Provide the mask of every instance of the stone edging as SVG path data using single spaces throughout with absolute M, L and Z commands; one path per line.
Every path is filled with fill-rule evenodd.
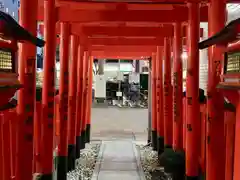
M 101 163 L 103 155 L 105 149 L 105 145 L 101 140 L 100 146 L 100 150 L 98 154 L 98 157 L 97 157 L 95 166 L 91 180 L 98 180 L 98 177 L 101 166 Z
M 133 145 L 133 149 L 135 156 L 137 164 L 138 172 L 140 180 L 146 180 L 144 172 L 142 167 L 141 160 L 140 150 L 139 149 L 136 145 L 137 144 L 133 142 L 132 145 Z

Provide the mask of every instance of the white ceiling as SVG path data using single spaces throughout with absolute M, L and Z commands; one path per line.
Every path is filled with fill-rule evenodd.
M 227 3 L 228 18 L 227 22 L 231 21 L 235 19 L 240 18 L 240 3 L 229 3 L 228 5 Z

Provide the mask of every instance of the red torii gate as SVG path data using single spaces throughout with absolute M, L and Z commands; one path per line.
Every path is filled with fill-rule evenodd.
M 68 43 L 67 39 L 67 35 L 65 33 L 65 36 L 64 35 L 64 31 L 62 35 L 63 36 L 64 36 L 65 37 L 60 37 L 63 39 L 63 44 L 64 42 L 62 49 L 63 47 L 63 49 L 67 47 L 67 46 L 64 47 L 64 44 L 67 45 L 67 41 Z M 66 24 L 64 25 L 63 23 L 61 27 L 63 31 L 64 30 L 65 30 L 67 34 L 67 31 L 69 34 L 69 30 Z M 65 55 L 66 58 L 67 56 L 68 55 L 63 53 L 63 57 Z M 138 14 L 137 16 L 139 16 Z M 63 90 L 64 92 L 64 89 Z
M 142 27 L 125 27 L 121 26 L 119 27 L 115 27 L 103 26 L 105 27 L 89 26 L 82 27 L 75 24 L 71 24 L 71 32 L 74 34 L 82 34 L 85 38 L 82 39 L 84 45 L 91 51 L 93 56 L 95 56 L 95 53 L 93 51 L 98 51 L 98 59 L 100 54 L 106 58 L 110 55 L 112 51 L 114 56 L 120 57 L 120 55 L 116 55 L 117 52 L 134 52 L 136 51 L 145 53 L 144 57 L 147 52 L 156 52 L 156 46 L 163 46 L 163 37 L 173 37 L 173 25 L 165 25 L 161 27 L 147 27 L 142 29 Z M 183 26 L 182 36 L 185 37 L 186 32 L 185 30 L 185 26 Z M 43 25 L 40 25 L 40 32 L 43 36 Z M 152 35 L 149 33 L 152 28 L 156 32 Z M 104 51 L 105 53 L 109 52 L 107 56 L 103 54 L 103 52 L 99 54 L 99 51 Z M 201 27 L 200 32 L 200 36 L 204 35 L 203 34 L 203 30 Z M 59 23 L 57 29 L 57 33 L 60 34 L 59 27 Z M 182 39 L 184 40 L 183 44 L 185 44 L 186 39 L 184 38 Z M 140 58 L 143 55 L 139 56 L 142 53 L 137 53 Z M 119 31 L 120 35 L 116 37 Z M 89 34 L 86 30 L 90 30 Z M 106 36 L 109 32 L 110 36 Z M 95 29 L 99 29 L 100 28 L 99 32 Z M 59 38 L 57 42 L 59 45 Z M 119 46 L 117 47 L 110 47 L 112 46 Z M 146 31 L 139 31 L 142 30 L 148 30 Z M 150 47 L 153 50 L 149 50 Z M 130 57 L 128 53 L 127 57 Z M 109 28 L 111 30 L 106 30 Z
M 154 51 L 155 53 L 157 48 L 156 46 L 93 46 L 89 47 L 89 51 L 91 51 L 91 55 L 95 58 L 104 59 L 107 57 L 110 58 L 114 58 L 115 56 L 118 60 L 120 56 L 126 56 L 126 57 L 122 59 L 126 59 L 125 58 L 129 59 L 129 57 L 131 57 L 134 59 L 144 59 L 141 57 L 150 57 Z M 139 58 L 136 58 L 137 56 Z M 135 58 L 133 58 L 134 56 Z M 111 55 L 113 56 L 110 56 Z M 102 56 L 104 57 L 101 57 Z
M 188 20 L 188 8 L 183 6 L 174 6 L 172 10 L 128 10 L 128 5 L 125 3 L 121 3 L 117 4 L 115 9 L 107 10 L 78 10 L 77 6 L 81 6 L 76 4 L 76 9 L 72 6 L 71 10 L 69 7 L 59 6 L 56 9 L 56 15 L 57 21 L 66 22 L 78 23 L 105 22 L 110 22 L 114 23 L 121 22 L 137 22 L 160 23 L 166 23 L 183 22 Z M 201 14 L 200 21 L 207 22 L 208 7 L 202 6 L 200 14 Z M 43 21 L 44 17 L 44 8 L 40 0 L 39 4 L 38 15 L 38 20 Z M 118 13 L 115 13 L 117 9 Z M 67 2 L 70 4 L 71 2 Z M 143 8 L 145 7 L 140 7 Z
M 145 37 L 173 37 L 174 33 L 174 28 L 172 24 L 168 24 L 160 25 L 162 24 L 153 25 L 150 27 L 145 27 L 144 23 L 137 24 L 132 26 L 124 24 L 119 24 L 114 26 L 106 25 L 94 25 L 88 24 L 84 25 L 80 25 L 76 23 L 71 23 L 71 33 L 76 34 L 82 34 L 88 37 L 108 36 L 109 37 L 140 37 L 138 38 Z M 182 36 L 182 37 L 186 37 L 186 26 L 183 25 Z M 43 36 L 44 27 L 42 23 L 39 28 L 40 32 Z M 60 31 L 59 23 L 57 23 L 56 30 L 59 35 Z M 203 28 L 200 28 L 200 37 L 204 36 L 203 35 Z
M 160 10 L 154 10 L 152 6 L 145 7 L 138 4 L 134 4 L 128 5 L 124 3 L 117 3 L 113 5 L 105 3 L 85 3 L 66 1 L 64 2 L 60 1 L 55 5 L 55 0 L 49 0 L 39 1 L 39 7 L 37 10 L 37 1 L 33 1 L 21 0 L 20 13 L 20 21 L 21 25 L 36 35 L 36 22 L 37 18 L 44 21 L 46 44 L 44 54 L 44 76 L 42 105 L 43 109 L 42 118 L 42 137 L 43 143 L 41 160 L 42 162 L 41 173 L 43 174 L 42 179 L 52 179 L 52 140 L 48 137 L 53 137 L 53 122 L 54 82 L 55 51 L 56 37 L 56 21 L 61 21 L 61 47 L 62 51 L 61 58 L 62 65 L 61 67 L 60 104 L 63 108 L 60 114 L 60 119 L 64 121 L 66 117 L 67 110 L 66 106 L 68 102 L 66 96 L 68 92 L 64 81 L 67 77 L 68 65 L 68 47 L 70 31 L 69 23 L 77 23 L 90 24 L 97 26 L 102 23 L 113 24 L 143 22 L 151 24 L 172 23 L 188 22 L 188 68 L 187 95 L 188 101 L 187 110 L 187 117 L 188 129 L 186 134 L 186 138 L 188 146 L 186 149 L 186 173 L 187 179 L 196 179 L 199 174 L 198 169 L 198 159 L 199 155 L 198 151 L 197 142 L 199 139 L 197 130 L 198 124 L 199 105 L 197 101 L 198 93 L 198 79 L 199 59 L 198 55 L 199 21 L 207 22 L 207 18 L 208 8 L 205 6 L 200 8 L 199 3 L 202 1 L 192 1 L 187 3 L 188 7 L 185 6 L 185 0 L 167 1 L 169 3 L 179 2 L 179 5 L 162 5 Z M 212 49 L 214 56 L 210 56 L 210 67 L 212 67 L 208 77 L 210 85 L 208 91 L 212 96 L 208 103 L 209 118 L 213 119 L 214 123 L 208 122 L 208 138 L 212 140 L 207 144 L 208 159 L 209 159 L 206 170 L 207 180 L 218 180 L 224 178 L 224 147 L 224 129 L 223 116 L 218 116 L 218 124 L 214 118 L 215 115 L 223 112 L 222 106 L 215 106 L 216 103 L 224 103 L 221 95 L 217 93 L 214 85 L 219 82 L 219 76 L 215 75 L 216 67 L 213 62 L 218 58 L 221 59 L 222 50 L 218 47 Z M 16 179 L 23 180 L 29 180 L 33 177 L 31 171 L 32 165 L 32 161 L 30 156 L 24 156 L 23 154 L 32 155 L 32 142 L 22 139 L 19 149 L 19 154 L 17 166 Z M 28 97 L 28 91 L 34 91 L 34 79 L 24 79 L 25 73 L 24 69 L 36 65 L 33 62 L 32 65 L 26 64 L 20 64 L 20 80 L 23 85 L 32 85 L 27 87 L 27 90 L 20 90 L 18 107 L 21 119 L 28 118 L 25 114 L 26 108 L 26 102 L 31 101 L 31 107 L 30 112 L 34 111 L 34 100 Z M 210 34 L 216 33 L 224 26 L 225 20 L 225 1 L 210 1 L 209 12 Z M 78 59 L 79 71 L 88 72 L 86 60 L 90 57 L 82 46 L 77 43 L 77 35 L 72 35 L 72 44 L 71 53 L 75 62 L 77 62 L 76 58 L 73 54 L 79 53 Z M 175 29 L 175 38 L 174 67 L 175 76 L 181 72 L 181 43 L 179 27 Z M 78 87 L 77 94 L 72 91 L 74 83 L 70 85 L 70 99 L 77 97 L 77 103 L 82 102 L 80 98 L 82 90 L 79 86 L 87 82 L 86 77 L 78 72 Z M 21 48 L 21 62 L 35 56 L 36 49 L 32 46 L 24 45 Z M 65 159 L 67 148 L 67 141 L 63 135 L 61 141 L 62 164 L 66 164 Z M 177 111 L 181 110 L 181 101 L 177 97 L 181 97 L 181 92 L 174 88 L 173 91 L 178 91 L 177 96 L 173 95 Z M 161 50 L 157 49 L 156 58 L 154 68 L 158 68 L 155 72 L 161 68 Z M 21 138 L 32 132 L 33 128 L 32 124 L 25 124 L 23 134 L 20 134 Z M 169 46 L 167 38 L 164 43 L 165 51 L 165 58 L 169 60 L 169 54 L 166 53 Z M 176 132 L 181 132 L 180 121 L 174 121 L 174 127 L 177 128 Z M 156 85 L 161 85 L 162 73 L 156 74 L 157 78 Z M 62 177 L 66 176 L 66 168 L 61 166 L 58 172 L 63 172 Z M 157 129 L 163 138 L 162 125 L 157 124 Z M 76 77 L 76 70 L 71 65 L 71 76 Z M 61 126 L 66 134 L 64 127 L 66 121 Z M 85 64 L 81 64 L 83 60 L 83 51 Z M 156 90 L 160 92 L 162 88 L 161 86 Z M 162 108 L 161 104 L 156 103 L 158 107 Z M 179 81 L 175 79 L 175 83 L 179 85 Z M 155 114 L 160 116 L 163 114 L 157 113 Z M 173 116 L 179 120 L 179 116 Z M 76 83 L 77 79 L 71 81 Z M 157 121 L 157 123 L 162 123 L 162 121 Z
M 111 46 L 107 45 L 96 45 L 94 46 L 90 46 L 89 49 L 91 51 L 101 51 L 108 52 L 106 51 L 113 52 L 141 52 L 139 53 L 144 52 L 146 52 L 151 53 L 156 52 L 157 48 L 157 46 L 147 46 L 131 45 L 118 45 L 114 46 L 110 45 Z

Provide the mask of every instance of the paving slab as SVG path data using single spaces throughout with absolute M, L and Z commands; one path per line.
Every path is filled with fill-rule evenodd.
M 105 142 L 105 147 L 102 159 L 102 161 L 119 162 L 133 162 L 137 159 L 136 158 L 133 151 L 133 145 L 131 141 L 108 141 L 110 142 Z
M 137 166 L 135 162 L 113 162 L 115 163 L 111 162 L 105 162 L 101 164 L 101 166 L 100 170 L 103 171 L 137 171 Z
M 92 180 L 143 180 L 145 179 L 142 172 L 141 164 L 140 164 L 138 159 L 139 159 L 137 151 L 135 145 L 132 140 L 117 140 L 115 141 L 108 141 L 102 142 L 101 148 L 98 159 L 96 165 Z
M 100 171 L 98 176 L 98 180 L 138 180 L 140 179 L 138 173 L 135 171 L 120 171 L 122 172 L 116 171 Z

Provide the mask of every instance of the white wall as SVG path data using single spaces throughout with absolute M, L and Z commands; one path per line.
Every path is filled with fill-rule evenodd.
M 119 71 L 119 64 L 117 63 L 108 63 L 104 65 L 104 72 L 109 71 Z M 120 66 L 120 71 L 122 71 L 127 72 L 132 71 L 133 67 L 132 68 L 132 64 L 128 63 L 121 63 Z
M 119 64 L 117 63 L 105 63 L 104 66 L 104 72 L 106 72 L 117 73 L 119 70 Z M 120 71 L 125 72 L 129 72 L 133 70 L 133 68 L 132 64 L 128 63 L 121 63 L 120 66 Z M 95 66 L 93 66 L 93 67 L 95 71 Z
M 202 89 L 204 89 L 206 95 L 207 91 L 207 87 L 208 75 L 208 50 L 206 49 L 202 49 L 204 50 L 200 50 L 199 55 L 199 87 Z M 203 40 L 208 38 L 208 23 L 202 23 L 201 22 L 200 27 L 203 28 L 203 37 L 200 39 Z

